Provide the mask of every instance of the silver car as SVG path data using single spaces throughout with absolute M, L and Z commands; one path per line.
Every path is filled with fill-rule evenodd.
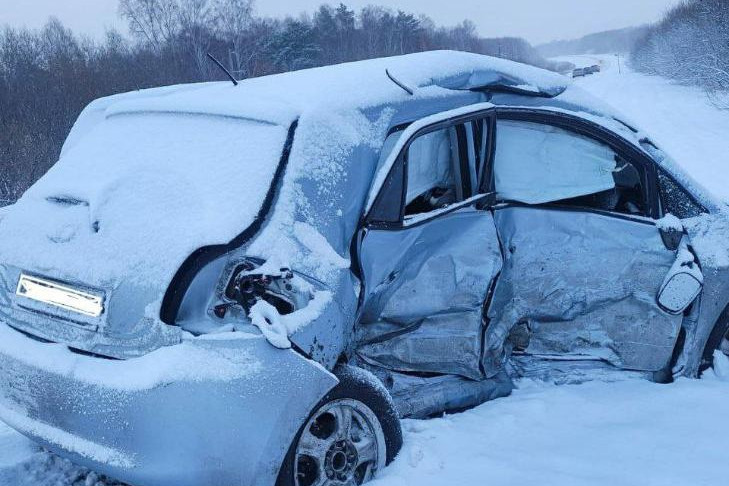
M 402 443 L 399 420 L 461 410 L 510 393 L 517 378 L 526 376 L 565 382 L 618 372 L 660 382 L 698 375 L 726 345 L 729 292 L 729 220 L 724 207 L 692 180 L 644 134 L 560 75 L 503 60 L 457 52 L 432 52 L 303 71 L 239 82 L 166 87 L 97 100 L 83 112 L 70 134 L 57 164 L 5 214 L 0 225 L 0 419 L 50 450 L 107 475 L 137 485 L 362 485 L 394 459 Z

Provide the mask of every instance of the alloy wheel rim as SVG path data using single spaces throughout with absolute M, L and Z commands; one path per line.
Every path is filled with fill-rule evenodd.
M 330 402 L 318 409 L 308 421 L 297 443 L 294 467 L 295 486 L 358 486 L 372 479 L 376 473 L 384 467 L 386 450 L 384 434 L 381 424 L 372 410 L 361 402 L 351 399 L 343 399 Z

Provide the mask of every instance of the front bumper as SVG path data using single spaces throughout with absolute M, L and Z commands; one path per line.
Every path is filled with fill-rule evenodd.
M 281 463 L 298 429 L 319 400 L 337 383 L 337 379 L 323 368 L 293 351 L 276 350 L 261 337 L 187 341 L 179 345 L 161 349 L 141 358 L 125 361 L 112 361 L 74 354 L 62 345 L 39 343 L 0 323 L 0 419 L 51 450 L 80 464 L 123 481 L 144 486 L 195 486 L 232 484 L 273 485 Z

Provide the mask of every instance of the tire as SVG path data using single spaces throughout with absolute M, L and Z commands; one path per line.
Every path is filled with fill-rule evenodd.
M 713 355 L 716 350 L 722 350 L 729 356 L 729 305 L 723 311 L 717 321 L 714 328 L 707 341 L 699 368 L 699 374 L 713 367 Z
M 348 366 L 340 366 L 334 372 L 340 382 L 316 406 L 295 437 L 281 467 L 276 486 L 327 486 L 331 484 L 361 484 L 366 482 L 394 459 L 402 445 L 402 433 L 399 419 L 389 393 L 372 374 L 362 369 Z M 344 432 L 340 427 L 340 423 L 349 423 Z M 373 453 L 371 443 L 375 444 Z

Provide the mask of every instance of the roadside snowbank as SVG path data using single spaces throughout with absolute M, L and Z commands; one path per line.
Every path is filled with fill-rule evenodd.
M 3 424 L 0 424 L 0 471 L 14 467 L 26 460 L 36 449 L 30 442 L 14 432 Z M 4 477 L 0 473 L 0 478 Z
M 511 397 L 490 402 L 465 413 L 427 421 L 404 421 L 405 445 L 399 457 L 372 486 L 513 484 L 574 485 L 709 485 L 724 484 L 726 477 L 724 469 L 727 436 L 729 438 L 729 409 L 725 406 L 729 389 L 729 375 L 720 378 L 711 372 L 701 380 L 683 379 L 671 385 L 661 385 L 634 379 L 611 383 L 595 382 L 579 385 L 556 386 L 523 380 Z

